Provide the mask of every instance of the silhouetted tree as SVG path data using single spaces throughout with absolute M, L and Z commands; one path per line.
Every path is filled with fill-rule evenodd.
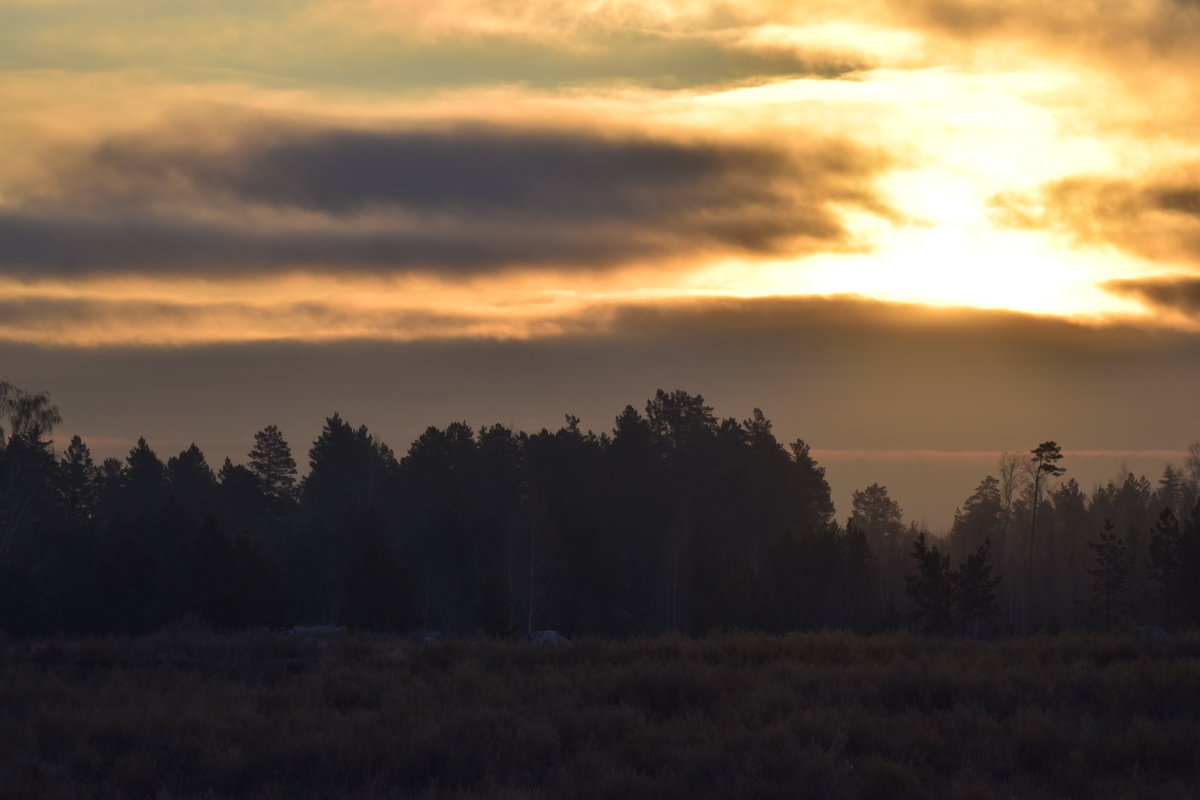
M 353 628 L 381 631 L 398 631 L 411 628 L 414 624 L 406 576 L 395 550 L 387 539 L 384 521 L 376 514 L 368 512 L 351 522 L 352 532 L 351 552 L 345 573 L 345 600 L 343 617 L 345 624 Z
M 369 433 L 365 425 L 354 429 L 336 413 L 327 419 L 325 426 L 309 451 L 310 472 L 303 481 L 301 491 L 303 501 L 310 512 L 335 525 L 351 514 L 366 511 L 380 502 L 388 479 L 399 469 L 392 450 Z
M 97 471 L 89 449 L 79 436 L 74 436 L 59 463 L 57 484 L 68 522 L 71 526 L 77 527 L 89 523 L 95 516 L 98 510 L 100 490 Z
M 1182 524 L 1179 545 L 1179 559 L 1180 587 L 1179 605 L 1177 617 L 1181 625 L 1195 626 L 1200 624 L 1200 580 L 1195 579 L 1200 573 L 1200 497 L 1193 504 L 1191 512 Z
M 1089 545 L 1094 553 L 1094 561 L 1088 572 L 1092 577 L 1091 591 L 1093 612 L 1102 617 L 1105 631 L 1111 631 L 1113 620 L 1127 609 L 1128 577 L 1133 565 L 1133 557 L 1125 540 L 1115 534 L 1112 522 L 1106 519 L 1098 538 Z
M 1184 571 L 1184 542 L 1179 523 L 1170 506 L 1165 506 L 1153 528 L 1149 545 L 1149 561 L 1148 570 L 1150 579 L 1155 585 L 1155 606 L 1160 625 L 1171 628 L 1175 623 L 1181 610 L 1185 582 L 1196 579 L 1197 575 L 1187 575 Z
M 866 537 L 850 519 L 840 539 L 842 549 L 847 597 L 848 624 L 853 629 L 860 632 L 870 631 L 878 624 L 880 615 L 878 593 L 875 588 L 877 563 Z
M 960 509 L 956 510 L 950 533 L 951 540 L 961 552 L 968 552 L 977 548 L 986 540 L 1002 535 L 1004 511 L 999 480 L 989 474 L 980 483 Z
M 880 602 L 885 606 L 898 603 L 904 584 L 903 579 L 906 535 L 903 520 L 903 513 L 899 503 L 890 497 L 885 486 L 873 483 L 864 489 L 855 491 L 852 496 L 852 507 L 850 519 L 865 537 L 880 566 L 881 573 Z
M 1043 593 L 1048 595 L 1051 620 L 1068 620 L 1080 610 L 1075 600 L 1086 593 L 1089 579 L 1086 570 L 1091 558 L 1088 542 L 1095 527 L 1094 513 L 1088 507 L 1088 497 L 1072 477 L 1052 490 L 1048 496 L 1052 528 L 1055 537 L 1054 542 L 1061 543 L 1060 547 L 1048 550 L 1050 556 L 1041 581 Z
M 144 437 L 139 437 L 137 443 L 127 456 L 124 477 L 123 491 L 125 506 L 136 513 L 148 513 L 157 509 L 163 498 L 164 488 L 165 466 L 149 446 Z
M 8 423 L 7 438 L 3 425 L 0 425 L 0 563 L 13 556 L 19 536 L 33 528 L 37 505 L 52 501 L 49 490 L 55 467 L 50 442 L 45 438 L 62 419 L 57 407 L 51 404 L 47 393 L 29 393 L 6 382 L 0 382 L 0 419 Z
M 901 508 L 878 483 L 856 492 L 845 528 L 838 528 L 826 475 L 802 439 L 784 447 L 760 408 L 744 419 L 716 417 L 700 395 L 658 390 L 641 413 L 627 405 L 610 433 L 594 435 L 569 414 L 561 428 L 526 434 L 502 426 L 430 428 L 413 442 L 402 462 L 366 429 L 330 416 L 309 453 L 311 471 L 296 493 L 294 460 L 275 426 L 257 432 L 248 467 L 227 460 L 215 477 L 196 443 L 163 464 L 142 438 L 123 461 L 107 458 L 98 469 L 78 436 L 58 455 L 48 437 L 60 417 L 46 395 L 24 392 L 4 383 L 0 396 L 0 629 L 23 635 L 53 630 L 142 633 L 194 613 L 226 628 L 277 624 L 290 619 L 396 631 L 416 624 L 464 633 L 506 635 L 548 626 L 570 633 L 612 635 L 733 628 L 878 630 L 903 619 L 896 606 L 908 595 L 913 627 L 938 635 L 977 631 L 994 612 L 998 590 L 1011 620 L 1016 616 L 1024 576 L 1026 614 L 1069 618 L 1066 600 L 1096 589 L 1093 606 L 1108 628 L 1132 598 L 1152 599 L 1163 625 L 1200 624 L 1200 506 L 1195 502 L 1200 444 L 1180 469 L 1168 468 L 1157 485 L 1129 473 L 1087 495 L 1074 480 L 1049 488 L 1061 455 L 1049 441 L 1026 457 L 1002 457 L 999 478 L 986 476 L 956 512 L 949 539 L 935 545 L 921 525 L 904 523 Z M 1028 554 L 1008 544 L 1010 529 L 1031 531 Z M 1100 542 L 1088 542 L 1101 519 L 1112 520 Z M 1018 494 L 1019 465 L 1029 480 Z M 1001 587 L 999 572 L 1019 577 Z
M 1033 450 L 1026 464 L 1026 469 L 1030 480 L 1032 509 L 1029 538 L 1028 557 L 1026 567 L 1026 582 L 1025 605 L 1023 615 L 1023 629 L 1028 632 L 1030 608 L 1032 598 L 1034 543 L 1037 524 L 1037 516 L 1043 488 L 1048 481 L 1063 474 L 1066 470 L 1056 464 L 1062 457 L 1061 448 L 1053 441 L 1045 441 Z
M 167 461 L 165 473 L 168 487 L 170 492 L 189 513 L 200 516 L 210 512 L 212 499 L 216 489 L 216 479 L 202 452 L 194 442 L 185 450 Z
M 268 515 L 268 498 L 263 494 L 261 480 L 244 465 L 235 464 L 227 456 L 218 474 L 219 485 L 217 493 L 219 517 L 227 529 L 241 533 L 248 533 L 259 529 L 260 525 Z
M 980 620 L 995 616 L 999 613 L 996 603 L 995 591 L 1000 582 L 1000 577 L 992 577 L 991 548 L 990 539 L 985 539 L 983 544 L 973 554 L 969 554 L 952 576 L 953 602 L 956 616 L 961 624 L 971 626 L 973 635 L 978 637 Z
M 288 499 L 293 496 L 297 474 L 296 465 L 289 446 L 276 426 L 270 425 L 255 434 L 255 444 L 249 454 L 249 468 L 261 481 L 264 494 L 275 500 Z
M 189 603 L 189 608 L 220 628 L 239 628 L 251 626 L 279 626 L 286 618 L 287 602 L 276 564 L 264 556 L 245 535 L 231 536 L 209 516 L 198 529 L 189 561 L 192 594 Z
M 4 427 L 0 424 L 0 449 L 16 439 L 39 440 L 52 432 L 54 427 L 63 421 L 57 406 L 50 402 L 48 392 L 27 392 L 5 381 L 0 381 L 0 417 L 8 423 L 7 438 Z
M 926 535 L 922 532 L 917 536 L 910 554 L 916 563 L 916 573 L 906 577 L 906 590 L 911 606 L 909 616 L 915 626 L 923 633 L 945 635 L 954 630 L 953 611 L 953 574 L 951 570 L 949 557 L 942 554 L 936 546 L 927 546 Z

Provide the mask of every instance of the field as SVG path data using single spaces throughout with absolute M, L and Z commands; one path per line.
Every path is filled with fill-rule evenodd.
M 331 797 L 802 797 L 1190 797 L 1200 785 L 1200 634 L 1149 642 L 1119 637 L 1065 636 L 983 643 L 890 635 L 866 638 L 839 633 L 771 637 L 749 634 L 572 643 L 557 647 L 482 640 L 417 643 L 406 639 L 346 636 L 301 640 L 263 632 L 235 635 L 182 630 L 144 637 L 7 641 L 0 648 L 0 797 Z

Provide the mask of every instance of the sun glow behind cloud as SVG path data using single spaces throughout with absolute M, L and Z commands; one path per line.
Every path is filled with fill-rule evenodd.
M 216 3 L 206 14 L 146 15 L 135 0 L 111 0 L 109 17 L 64 2 L 7 4 L 9 58 L 0 74 L 0 140 L 15 157 L 0 165 L 0 246 L 0 339 L 52 345 L 195 344 L 215 341 L 549 337 L 604 328 L 616 307 L 685 302 L 692 298 L 852 294 L 885 301 L 1009 310 L 1098 322 L 1115 319 L 1197 330 L 1197 317 L 1151 304 L 1152 293 L 1111 291 L 1123 281 L 1195 273 L 1186 248 L 1196 235 L 1185 186 L 1143 191 L 1159 233 L 1138 238 L 1143 250 L 1080 229 L 1070 203 L 1092 202 L 1118 216 L 1132 202 L 1097 180 L 1098 200 L 1044 191 L 1076 176 L 1114 175 L 1129 182 L 1200 154 L 1186 124 L 1188 97 L 1169 81 L 1150 91 L 1082 47 L 1029 49 L 1048 33 L 1029 32 L 1018 55 L 971 28 L 956 39 L 945 28 L 991 18 L 940 16 L 938 4 L 749 4 L 737 9 L 718 3 L 459 3 L 432 11 L 412 2 L 317 2 L 294 14 L 281 5 Z M 488 206 L 475 201 L 489 188 L 451 175 L 437 201 L 359 184 L 346 177 L 356 147 L 388 158 L 418 146 L 443 158 L 447 174 L 458 162 L 505 185 Z M 36 245 L 14 255 L 39 224 L 55 244 L 77 226 L 101 245 L 40 261 Z M 600 156 L 624 172 L 597 188 L 604 175 L 582 171 L 570 181 L 546 181 L 545 173 Z M 1178 100 L 1169 132 L 1146 136 L 1157 92 Z M 464 142 L 456 156 L 411 133 L 453 124 Z M 119 233 L 136 225 L 160 249 L 137 252 Z M 1159 36 L 1151 7 L 1140 8 L 1130 21 Z M 32 42 L 52 40 L 62 47 L 57 62 Z M 538 167 L 547 149 L 559 154 L 553 170 Z M 431 197 L 443 189 L 435 169 L 427 175 Z M 287 239 L 304 233 L 320 257 Z M 219 240 L 208 257 L 191 247 Z M 681 165 L 660 175 L 647 170 L 663 163 Z M 1017 27 L 1000 13 L 997 31 Z M 320 39 L 329 52 L 303 47 Z

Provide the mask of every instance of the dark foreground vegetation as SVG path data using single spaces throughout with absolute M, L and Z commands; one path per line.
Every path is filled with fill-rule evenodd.
M 745 419 L 719 418 L 698 394 L 659 391 L 639 410 L 629 405 L 616 416 L 611 432 L 584 431 L 572 416 L 556 431 L 521 432 L 499 425 L 430 427 L 400 456 L 366 429 L 333 414 L 308 449 L 308 471 L 301 477 L 283 432 L 269 425 L 253 436 L 244 465 L 228 459 L 215 471 L 196 444 L 164 460 L 142 439 L 126 455 L 97 464 L 79 436 L 57 447 L 50 434 L 63 421 L 48 397 L 0 381 L 0 630 L 13 635 L 147 633 L 192 615 L 223 629 L 303 623 L 343 625 L 370 631 L 433 630 L 461 635 L 520 636 L 541 629 L 619 638 L 675 631 L 696 634 L 722 629 L 788 632 L 837 628 L 866 633 L 902 628 L 931 634 L 981 637 L 1071 629 L 1108 631 L 1151 625 L 1171 632 L 1200 624 L 1200 443 L 1180 468 L 1168 466 L 1157 484 L 1129 473 L 1088 493 L 1070 478 L 1070 459 L 1053 440 L 1005 457 L 963 502 L 946 537 L 935 540 L 905 516 L 886 488 L 875 483 L 854 493 L 850 512 L 838 521 L 824 473 L 802 439 L 785 446 L 757 408 Z
M 0 646 L 0 797 L 180 798 L 185 797 L 598 797 L 643 798 L 832 796 L 898 799 L 924 797 L 1194 797 L 1200 775 L 1200 635 L 1155 640 L 1077 634 L 990 642 L 849 634 L 668 636 L 619 642 L 586 640 L 555 647 L 476 639 L 423 644 L 399 637 L 339 636 L 316 640 L 253 632 L 231 635 L 175 630 L 144 637 L 28 640 Z

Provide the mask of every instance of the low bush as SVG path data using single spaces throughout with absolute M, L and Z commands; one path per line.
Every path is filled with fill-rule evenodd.
M 140 637 L 5 641 L 0 648 L 0 798 L 11 797 L 487 797 L 838 797 L 1185 796 L 1200 783 L 1200 636 L 1183 636 L 1148 647 L 1128 639 L 1076 635 L 980 643 L 890 635 L 862 638 L 838 633 L 780 637 L 733 633 L 692 640 L 676 636 L 625 641 L 581 640 L 566 648 L 490 640 L 419 643 L 396 637 L 345 636 L 307 640 L 260 633 L 226 635 L 196 627 Z

